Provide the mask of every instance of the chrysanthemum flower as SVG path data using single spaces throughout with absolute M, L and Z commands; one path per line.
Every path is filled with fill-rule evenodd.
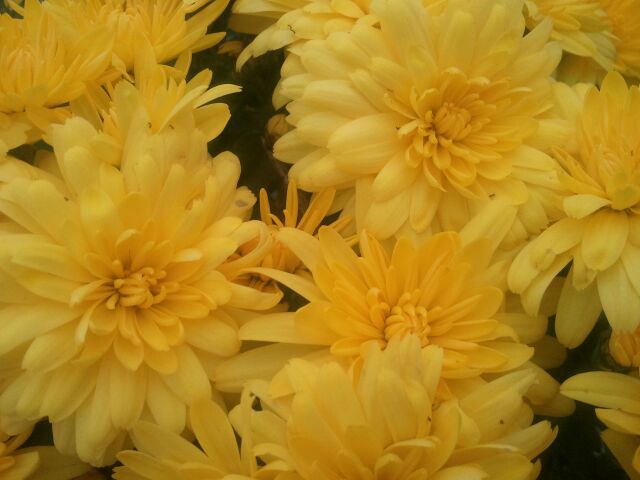
M 307 42 L 286 59 L 283 69 L 282 94 L 291 98 L 288 119 L 296 128 L 275 143 L 275 157 L 293 165 L 289 174 L 303 190 L 316 191 L 329 186 L 351 194 L 358 230 L 364 228 L 379 239 L 389 238 L 403 228 L 420 233 L 447 230 L 452 218 L 470 219 L 464 214 L 490 198 L 503 196 L 515 204 L 528 206 L 523 216 L 538 229 L 545 225 L 549 211 L 555 209 L 556 198 L 547 194 L 547 187 L 555 188 L 555 162 L 539 150 L 548 143 L 543 115 L 549 108 L 549 76 L 558 63 L 560 50 L 547 40 L 552 26 L 546 21 L 524 36 L 524 20 L 519 1 L 449 1 L 443 13 L 434 15 L 417 0 L 399 2 L 380 0 L 371 7 L 379 20 L 380 29 L 359 22 L 349 33 L 334 33 L 325 40 Z
M 259 34 L 244 50 L 238 58 L 237 64 L 239 69 L 249 58 L 259 56 L 267 52 L 308 40 L 325 38 L 333 31 L 348 31 L 359 20 L 368 15 L 370 0 L 345 1 L 333 2 L 329 0 L 299 0 L 287 1 L 271 0 L 266 2 L 251 0 L 237 0 L 233 6 L 234 15 L 231 20 L 230 26 L 236 30 Z M 369 23 L 374 23 L 373 17 Z
M 38 0 L 26 0 L 24 7 L 18 9 L 23 18 L 14 18 L 7 14 L 0 14 L 0 68 L 3 80 L 0 84 L 0 139 L 9 149 L 29 141 L 35 141 L 51 122 L 61 121 L 69 114 L 63 106 L 83 93 L 88 83 L 96 81 L 103 75 L 109 64 L 111 47 L 110 35 L 99 26 L 83 35 L 77 32 L 66 36 Z
M 484 243 L 475 243 L 462 248 L 460 237 L 454 233 L 437 234 L 418 248 L 406 239 L 398 240 L 390 257 L 378 241 L 364 232 L 359 239 L 360 255 L 356 254 L 345 239 L 329 228 L 320 228 L 319 239 L 298 230 L 283 228 L 278 235 L 279 241 L 299 258 L 313 275 L 311 279 L 271 269 L 257 268 L 254 272 L 272 276 L 310 301 L 294 313 L 275 313 L 248 321 L 240 329 L 241 339 L 292 344 L 325 346 L 331 354 L 350 362 L 359 361 L 362 344 L 372 341 L 383 348 L 392 338 L 415 334 L 423 346 L 436 345 L 444 349 L 443 377 L 449 379 L 473 377 L 488 372 L 504 372 L 521 365 L 532 356 L 534 349 L 519 342 L 508 313 L 500 312 L 504 297 L 501 289 L 492 284 L 494 272 L 488 266 L 490 254 Z M 273 361 L 267 346 L 262 360 L 257 360 L 260 350 L 247 352 L 247 360 L 242 355 L 218 368 L 216 382 L 229 377 L 228 369 L 237 370 L 242 363 L 244 372 L 250 372 Z M 532 324 L 540 319 L 530 318 Z
M 640 78 L 640 39 L 637 32 L 640 27 L 640 10 L 635 0 L 599 0 L 584 2 L 575 2 L 579 9 L 597 8 L 605 14 L 604 20 L 606 24 L 607 35 L 613 48 L 610 52 L 609 42 L 602 43 L 602 36 L 593 37 L 607 59 L 613 61 L 608 65 L 594 57 L 567 55 L 562 61 L 558 70 L 558 77 L 567 82 L 586 82 L 599 83 L 609 70 L 615 70 L 629 78 L 636 80 Z M 550 4 L 554 4 L 553 10 L 562 9 L 565 2 L 556 6 L 554 2 L 544 2 Z M 596 24 L 592 23 L 591 28 L 601 29 L 601 20 Z M 585 55 L 576 52 L 572 52 L 578 55 Z M 590 14 L 592 21 L 596 19 Z M 602 20 L 599 14 L 598 19 Z
M 631 478 L 637 478 L 640 474 L 640 380 L 631 376 L 610 372 L 589 372 L 576 375 L 565 381 L 562 385 L 562 392 L 565 396 L 599 407 L 595 411 L 597 416 L 609 429 L 602 434 L 604 440 Z
M 640 367 L 640 327 L 632 332 L 626 332 L 612 331 L 609 343 L 609 352 L 616 362 L 623 366 L 629 367 L 633 366 Z
M 210 400 L 201 400 L 194 403 L 189 409 L 190 423 L 201 450 L 177 434 L 152 423 L 141 421 L 132 429 L 131 436 L 138 451 L 125 451 L 118 454 L 118 458 L 125 466 L 116 468 L 113 478 L 119 480 L 138 480 L 142 479 L 157 480 L 161 478 L 191 480 L 200 480 L 204 478 L 212 480 L 224 479 L 245 480 L 256 478 L 279 480 L 277 476 L 254 476 L 258 468 L 253 452 L 249 451 L 249 441 L 243 442 L 240 451 L 231 425 L 226 414 L 219 405 Z
M 294 274 L 298 272 L 303 265 L 299 258 L 288 248 L 278 240 L 277 232 L 284 228 L 295 228 L 312 235 L 316 234 L 318 228 L 332 207 L 335 191 L 330 189 L 321 192 L 312 198 L 303 215 L 299 219 L 299 198 L 296 183 L 292 180 L 287 187 L 286 204 L 282 214 L 282 219 L 271 212 L 268 195 L 265 189 L 260 190 L 260 218 L 269 228 L 274 240 L 271 252 L 264 257 L 260 266 Z M 267 285 L 273 281 L 267 276 L 257 276 L 249 274 L 254 287 Z M 348 218 L 342 218 L 332 223 L 330 227 L 337 231 L 342 230 L 348 223 Z
M 611 26 L 611 30 L 617 41 L 615 42 L 616 50 L 616 55 L 614 64 L 614 68 L 624 75 L 640 79 L 640 36 L 638 32 L 640 28 L 640 9 L 636 0 L 599 0 L 607 15 Z
M 619 73 L 610 73 L 605 79 L 600 91 L 594 87 L 586 94 L 582 111 L 576 120 L 577 144 L 574 152 L 556 148 L 556 155 L 564 170 L 561 180 L 568 194 L 563 204 L 566 217 L 552 225 L 523 249 L 512 265 L 509 274 L 509 284 L 512 290 L 521 294 L 525 308 L 530 314 L 534 314 L 549 283 L 568 263 L 573 262 L 560 296 L 556 320 L 556 333 L 559 340 L 568 347 L 578 346 L 589 333 L 603 309 L 614 330 L 628 332 L 635 330 L 640 322 L 640 282 L 638 276 L 640 269 L 640 178 L 637 171 L 640 160 L 640 92 L 637 86 L 629 88 Z
M 372 0 L 236 0 L 233 5 L 233 14 L 228 25 L 236 31 L 258 35 L 244 50 L 238 58 L 238 68 L 242 67 L 249 59 L 280 48 L 287 47 L 289 53 L 294 54 L 296 45 L 314 39 L 323 39 L 333 32 L 348 32 L 357 22 L 372 25 L 377 23 L 377 17 L 371 11 Z M 422 4 L 436 12 L 441 11 L 448 0 L 421 0 Z M 282 100 L 278 98 L 276 103 Z
M 611 70 L 616 53 L 613 34 L 610 30 L 610 22 L 601 2 L 597 0 L 572 0 L 560 2 L 549 0 L 525 0 L 525 9 L 527 16 L 527 23 L 530 29 L 549 17 L 553 22 L 553 29 L 549 38 L 559 41 L 564 51 L 574 55 L 590 58 L 606 71 Z
M 145 38 L 152 46 L 159 63 L 164 63 L 177 57 L 183 52 L 188 50 L 194 52 L 206 49 L 216 44 L 224 38 L 225 32 L 207 34 L 207 28 L 222 14 L 230 0 L 167 0 L 160 2 L 152 0 L 46 0 L 45 7 L 67 31 L 78 31 L 90 35 L 98 28 L 105 28 L 114 35 L 113 54 L 113 64 L 122 71 L 129 71 L 133 66 L 136 50 L 141 37 Z
M 383 352 L 372 342 L 365 347 L 363 368 L 355 377 L 333 361 L 318 368 L 302 360 L 293 361 L 285 370 L 295 390 L 291 398 L 273 398 L 258 384 L 253 385 L 258 390 L 263 409 L 248 416 L 238 408 L 231 413 L 239 431 L 252 431 L 251 440 L 266 468 L 279 471 L 290 468 L 305 480 L 326 480 L 340 478 L 396 479 L 401 480 L 467 478 L 493 478 L 534 479 L 539 467 L 530 461 L 550 444 L 555 434 L 546 421 L 530 426 L 532 415 L 522 400 L 522 393 L 533 383 L 534 375 L 527 372 L 516 372 L 493 382 L 478 385 L 460 400 L 435 400 L 443 361 L 443 350 L 432 345 L 422 349 L 420 339 L 412 335 L 392 340 Z
M 133 81 L 139 93 L 147 115 L 151 132 L 155 133 L 181 126 L 189 129 L 196 128 L 204 134 L 207 141 L 211 141 L 221 133 L 230 118 L 229 106 L 223 103 L 210 103 L 222 96 L 239 92 L 241 87 L 230 84 L 221 84 L 210 88 L 213 72 L 208 69 L 201 70 L 188 81 L 186 80 L 192 57 L 189 51 L 180 56 L 172 68 L 158 64 L 154 57 L 153 50 L 148 42 L 142 41 L 136 50 L 133 74 Z M 114 104 L 115 86 L 110 82 L 102 86 L 95 86 L 89 89 L 86 94 L 72 102 L 72 111 L 93 123 L 95 127 L 114 139 L 115 144 L 111 147 L 118 156 L 126 138 L 132 110 Z
M 242 268 L 254 266 L 271 247 L 268 233 L 262 222 L 244 222 L 255 199 L 248 190 L 235 188 L 241 170 L 237 158 L 228 152 L 210 160 L 202 132 L 177 129 L 151 136 L 142 102 L 132 85 L 122 81 L 116 88 L 116 106 L 134 110 L 119 168 L 102 160 L 103 135 L 82 118 L 74 118 L 53 129 L 52 140 L 55 157 L 41 165 L 51 173 L 31 168 L 32 176 L 19 175 L 0 186 L 0 212 L 8 217 L 0 230 L 0 324 L 0 362 L 18 356 L 21 360 L 18 374 L 1 384 L 0 421 L 3 426 L 47 417 L 53 425 L 55 446 L 95 465 L 112 464 L 126 437 L 126 432 L 142 416 L 178 433 L 185 428 L 186 405 L 198 399 L 212 397 L 210 378 L 215 363 L 240 351 L 236 319 L 245 310 L 269 309 L 278 303 L 281 295 L 263 293 L 232 282 Z M 241 245 L 262 238 L 252 257 L 236 261 L 228 260 Z M 11 168 L 9 159 L 1 167 Z

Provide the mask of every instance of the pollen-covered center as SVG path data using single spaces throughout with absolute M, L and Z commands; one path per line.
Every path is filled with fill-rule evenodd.
M 408 104 L 401 107 L 399 102 L 389 101 L 390 107 L 408 119 L 398 127 L 398 137 L 409 141 L 409 148 L 405 157 L 407 164 L 414 168 L 422 167 L 430 182 L 444 188 L 442 173 L 449 182 L 466 187 L 475 182 L 480 163 L 499 160 L 502 153 L 519 145 L 522 138 L 522 126 L 501 127 L 494 117 L 500 117 L 500 111 L 509 106 L 519 94 L 510 88 L 507 79 L 493 82 L 484 77 L 469 78 L 459 70 L 451 68 L 441 73 L 432 87 L 420 89 L 415 85 L 408 96 Z
M 131 307 L 148 308 L 162 301 L 167 296 L 167 286 L 172 287 L 161 281 L 166 277 L 166 273 L 163 269 L 157 270 L 152 267 L 144 267 L 135 271 L 131 271 L 124 268 L 119 260 L 114 260 L 113 266 L 117 273 L 117 277 L 112 280 L 111 284 L 113 292 L 106 301 L 106 307 L 111 310 L 115 309 L 118 304 L 124 307 Z
M 385 299 L 382 291 L 377 288 L 371 288 L 367 293 L 367 302 L 372 323 L 380 328 L 384 336 L 384 340 L 388 342 L 395 336 L 404 336 L 408 334 L 414 334 L 419 337 L 423 346 L 428 345 L 431 328 L 429 324 L 428 311 L 424 306 L 418 305 L 420 294 L 418 289 L 411 292 L 404 292 L 394 305 L 390 305 Z

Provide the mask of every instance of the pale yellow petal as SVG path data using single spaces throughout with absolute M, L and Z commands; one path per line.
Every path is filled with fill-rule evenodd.
M 600 407 L 620 409 L 633 414 L 640 415 L 640 380 L 622 374 L 610 372 L 590 372 L 576 375 L 565 381 L 561 386 L 562 393 L 571 398 Z
M 555 331 L 558 339 L 565 347 L 574 348 L 581 344 L 593 328 L 602 310 L 596 282 L 592 282 L 588 287 L 578 291 L 573 285 L 574 268 L 572 268 L 562 288 L 556 314 Z
M 604 210 L 589 217 L 585 227 L 581 248 L 582 256 L 586 265 L 591 269 L 601 271 L 611 267 L 620 257 L 627 241 L 628 229 L 628 223 L 627 214 L 623 212 L 605 211 Z
M 622 261 L 618 261 L 608 269 L 598 274 L 597 279 L 598 292 L 603 309 L 611 326 L 616 330 L 631 332 L 640 324 L 640 297 L 633 287 L 627 275 L 623 266 Z

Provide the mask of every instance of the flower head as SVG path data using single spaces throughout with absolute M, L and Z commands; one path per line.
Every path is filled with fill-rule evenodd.
M 144 38 L 137 47 L 133 70 L 133 81 L 146 113 L 151 133 L 157 133 L 169 128 L 198 129 L 204 134 L 207 141 L 211 141 L 221 133 L 230 118 L 229 107 L 223 103 L 209 103 L 222 96 L 239 92 L 241 87 L 230 84 L 222 84 L 210 88 L 212 77 L 212 71 L 207 69 L 201 70 L 188 81 L 186 80 L 191 61 L 191 52 L 186 52 L 180 56 L 172 68 L 157 63 L 152 46 Z M 113 156 L 119 157 L 127 137 L 129 127 L 136 111 L 123 106 L 123 102 L 114 103 L 117 83 L 108 82 L 100 86 L 96 85 L 72 103 L 72 111 L 91 121 L 95 127 L 112 139 Z
M 61 121 L 69 115 L 64 106 L 82 94 L 88 85 L 100 80 L 109 65 L 111 42 L 108 32 L 102 26 L 84 34 L 77 32 L 67 35 L 47 12 L 42 3 L 36 0 L 27 0 L 23 7 L 17 8 L 22 18 L 14 18 L 7 14 L 0 14 L 0 67 L 3 77 L 0 87 L 0 139 L 9 149 L 24 143 L 37 140 L 51 122 Z
M 238 58 L 237 64 L 240 69 L 250 58 L 259 56 L 269 51 L 314 39 L 325 38 L 331 31 L 348 31 L 358 20 L 366 21 L 369 10 L 370 0 L 361 0 L 344 4 L 337 4 L 328 0 L 298 0 L 282 2 L 277 0 L 271 0 L 267 2 L 257 2 L 253 0 L 237 0 L 233 6 L 234 15 L 231 21 L 231 26 L 239 31 L 245 31 L 259 35 L 244 49 Z
M 555 155 L 564 170 L 560 179 L 567 193 L 563 206 L 566 217 L 553 224 L 524 248 L 514 262 L 509 273 L 509 286 L 517 293 L 521 293 L 526 310 L 534 314 L 549 283 L 569 262 L 573 262 L 560 296 L 556 320 L 556 335 L 565 346 L 575 347 L 585 339 L 603 309 L 614 330 L 628 332 L 635 330 L 640 322 L 640 285 L 637 274 L 640 270 L 640 238 L 637 233 L 640 226 L 640 174 L 638 168 L 640 160 L 640 91 L 637 86 L 628 87 L 620 74 L 611 72 L 605 79 L 600 90 L 594 87 L 587 92 L 582 109 L 576 119 L 577 144 L 570 146 L 568 150 L 557 148 Z
M 553 21 L 553 29 L 550 36 L 553 40 L 558 40 L 565 51 L 571 54 L 592 59 L 604 70 L 612 70 L 616 50 L 614 43 L 615 38 L 611 31 L 609 18 L 600 0 L 574 0 L 562 2 L 555 2 L 551 0 L 525 0 L 528 27 L 532 27 L 549 18 Z
M 527 414 L 521 393 L 531 385 L 534 377 L 526 372 L 517 372 L 499 380 L 481 385 L 462 400 L 437 401 L 436 394 L 443 360 L 441 349 L 433 345 L 423 349 L 417 336 L 393 339 L 383 352 L 373 343 L 364 350 L 363 370 L 354 376 L 334 362 L 316 367 L 302 360 L 293 361 L 284 369 L 296 388 L 290 398 L 273 398 L 259 384 L 255 385 L 263 407 L 262 411 L 252 412 L 248 419 L 238 408 L 232 412 L 233 423 L 253 432 L 252 441 L 267 469 L 279 470 L 289 468 L 305 480 L 326 480 L 336 478 L 406 479 L 427 478 L 460 478 L 465 474 L 473 478 L 532 478 L 538 468 L 530 462 L 552 441 L 554 434 L 547 423 L 532 425 L 527 420 L 517 425 Z
M 287 188 L 286 203 L 282 213 L 282 219 L 272 213 L 268 195 L 265 189 L 260 190 L 260 215 L 262 222 L 267 225 L 274 241 L 272 251 L 264 257 L 260 266 L 294 274 L 299 272 L 305 266 L 298 257 L 284 244 L 278 240 L 278 232 L 284 228 L 295 228 L 315 236 L 322 221 L 329 214 L 336 191 L 330 189 L 320 192 L 312 198 L 303 215 L 299 219 L 299 195 L 295 181 L 290 181 Z M 259 285 L 263 288 L 273 282 L 268 276 L 248 274 L 251 279 L 250 283 L 255 287 Z M 342 218 L 329 225 L 337 231 L 341 230 L 349 223 L 349 218 Z
M 519 342 L 515 330 L 508 325 L 511 316 L 500 311 L 503 304 L 503 291 L 493 284 L 493 272 L 487 268 L 489 254 L 485 244 L 481 242 L 463 248 L 459 235 L 452 233 L 437 234 L 417 248 L 408 239 L 400 239 L 389 256 L 380 243 L 364 232 L 359 239 L 359 256 L 349 246 L 347 241 L 329 228 L 322 228 L 317 239 L 294 229 L 281 229 L 278 239 L 303 261 L 312 274 L 312 279 L 266 269 L 254 269 L 283 283 L 311 301 L 294 313 L 280 313 L 249 321 L 241 327 L 240 336 L 245 339 L 326 346 L 334 356 L 359 363 L 362 345 L 371 341 L 383 348 L 394 338 L 415 335 L 423 346 L 436 345 L 444 349 L 443 378 L 467 378 L 490 372 L 504 372 L 521 365 L 531 357 L 533 349 Z
M 569 14 L 573 18 L 555 23 L 563 25 L 562 35 L 565 40 L 565 49 L 575 55 L 567 55 L 559 65 L 558 76 L 569 83 L 582 82 L 600 83 L 608 71 L 614 70 L 631 79 L 640 79 L 640 39 L 637 34 L 640 24 L 640 10 L 635 0 L 596 0 L 598 1 L 578 2 L 570 6 L 573 2 L 535 2 L 539 4 L 553 5 L 547 14 L 553 18 L 562 10 L 568 7 L 581 12 L 582 21 L 578 21 L 578 16 Z M 585 47 L 590 43 L 597 46 L 597 55 L 587 54 Z M 589 40 L 575 30 L 576 22 L 580 23 Z M 568 39 L 574 48 L 566 47 Z M 567 31 L 573 22 L 574 27 Z M 607 30 L 602 32 L 603 25 Z
M 590 372 L 572 376 L 562 384 L 561 391 L 566 396 L 601 408 L 596 408 L 596 415 L 609 429 L 602 434 L 604 440 L 632 479 L 640 473 L 640 380 L 631 376 L 610 372 Z
M 640 326 L 634 332 L 628 332 L 612 331 L 609 343 L 609 352 L 618 364 L 627 367 L 640 367 Z
M 637 33 L 640 28 L 640 10 L 636 1 L 632 0 L 599 0 L 606 13 L 611 26 L 611 31 L 616 38 L 616 54 L 614 64 L 614 69 L 624 75 L 640 79 L 640 39 Z
M 252 265 L 230 259 L 240 246 L 259 238 L 265 242 L 255 249 L 255 262 L 270 249 L 269 236 L 260 222 L 245 222 L 255 199 L 245 188 L 236 189 L 240 169 L 238 159 L 228 152 L 210 159 L 202 132 L 177 128 L 160 135 L 150 133 L 143 103 L 132 84 L 121 82 L 115 89 L 116 108 L 130 108 L 135 111 L 118 167 L 102 160 L 104 135 L 78 116 L 52 130 L 53 155 L 38 169 L 24 167 L 0 186 L 0 212 L 7 217 L 0 232 L 0 317 L 4 332 L 0 340 L 0 359 L 20 357 L 18 373 L 0 382 L 0 422 L 35 421 L 46 416 L 53 425 L 55 443 L 62 452 L 73 453 L 95 465 L 111 464 L 128 431 L 142 415 L 178 433 L 184 429 L 186 405 L 197 399 L 211 397 L 210 373 L 215 363 L 240 351 L 235 315 L 244 310 L 269 309 L 279 302 L 280 295 L 259 292 L 233 282 L 238 270 Z M 3 169 L 13 169 L 10 159 L 1 165 Z
M 228 4 L 230 0 L 168 0 L 160 2 L 149 0 L 46 0 L 45 7 L 67 31 L 76 31 L 89 34 L 95 31 L 97 27 L 106 28 L 114 37 L 112 64 L 126 73 L 133 67 L 136 51 L 141 39 L 148 41 L 152 46 L 159 63 L 165 63 L 179 56 L 182 52 L 189 51 L 196 52 L 210 47 L 218 43 L 225 36 L 224 32 L 207 34 L 207 27 L 220 16 Z
M 559 49 L 547 42 L 551 24 L 543 23 L 525 36 L 520 1 L 450 1 L 440 14 L 434 14 L 417 0 L 404 2 L 376 1 L 371 8 L 379 20 L 379 28 L 359 22 L 348 33 L 336 32 L 324 39 L 305 43 L 283 65 L 282 94 L 290 98 L 288 121 L 297 127 L 279 140 L 273 148 L 277 159 L 293 164 L 289 174 L 304 190 L 316 191 L 330 186 L 351 195 L 358 230 L 363 228 L 382 240 L 404 229 L 423 234 L 447 229 L 452 211 L 468 220 L 461 212 L 475 212 L 480 204 L 498 196 L 508 198 L 514 204 L 528 204 L 542 224 L 554 202 L 540 186 L 554 188 L 555 162 L 538 149 L 548 140 L 536 134 L 545 131 L 543 113 L 548 110 L 549 76 L 559 61 Z

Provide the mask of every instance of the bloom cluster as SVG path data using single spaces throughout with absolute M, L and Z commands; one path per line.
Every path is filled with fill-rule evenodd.
M 71 479 L 91 468 L 115 465 L 112 478 L 124 480 L 163 479 L 366 480 L 534 479 L 542 472 L 541 453 L 554 448 L 556 418 L 572 415 L 576 400 L 599 406 L 596 415 L 608 428 L 601 436 L 630 478 L 640 478 L 640 41 L 640 5 L 634 0 L 261 0 L 101 0 L 9 0 L 0 19 L 0 479 Z M 280 112 L 269 121 L 269 158 L 287 178 L 284 211 L 275 211 L 270 192 L 239 185 L 248 161 L 219 146 L 232 112 L 224 101 L 242 91 L 235 83 L 212 85 L 213 73 L 193 60 L 197 51 L 212 56 L 236 53 L 238 72 L 279 48 L 285 53 L 271 102 Z M 608 338 L 607 349 L 617 372 L 594 371 L 556 378 L 549 372 L 586 341 L 600 319 Z M 54 446 L 21 448 L 36 424 L 50 426 Z M 233 40 L 213 50 L 228 34 Z

